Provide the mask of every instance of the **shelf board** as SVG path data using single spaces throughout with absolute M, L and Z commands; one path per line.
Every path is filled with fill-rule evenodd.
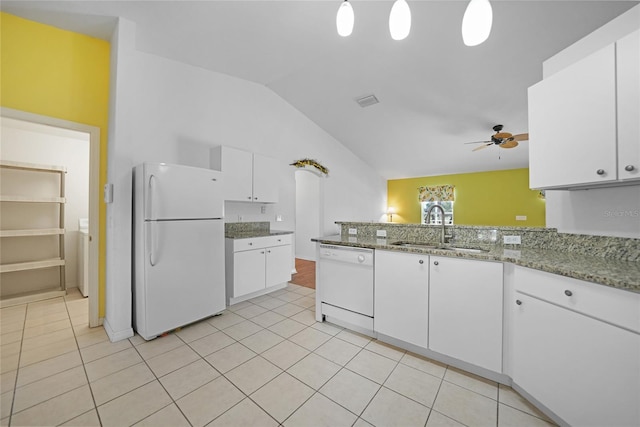
M 4 160 L 0 160 L 0 167 L 15 169 L 35 171 L 52 172 L 66 172 L 66 166 L 36 164 L 24 162 L 20 162 Z
M 65 234 L 65 230 L 61 228 L 49 228 L 47 229 L 31 229 L 9 230 L 0 230 L 0 237 L 23 237 L 34 236 L 57 235 Z
M 13 202 L 36 203 L 66 203 L 66 197 L 36 197 L 20 196 L 4 195 L 0 195 L 0 202 Z
M 30 270 L 61 266 L 65 266 L 65 262 L 63 259 L 56 258 L 47 260 L 26 262 L 0 265 L 0 273 L 1 273 Z
M 54 287 L 52 288 L 48 288 L 36 291 L 20 293 L 0 298 L 0 308 L 3 308 L 18 305 L 64 296 L 66 295 L 66 291 L 62 290 L 58 287 Z

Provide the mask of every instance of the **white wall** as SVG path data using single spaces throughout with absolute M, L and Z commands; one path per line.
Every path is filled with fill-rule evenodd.
M 89 164 L 89 134 L 62 129 L 3 117 L 0 119 L 2 140 L 0 146 L 0 158 L 7 160 L 47 165 L 65 166 L 67 170 L 65 182 L 65 195 L 67 201 L 65 205 L 65 279 L 67 288 L 77 287 L 77 254 L 78 218 L 88 218 Z
M 546 227 L 557 228 L 559 232 L 636 238 L 640 238 L 640 185 L 633 186 L 571 191 L 551 190 L 546 191 Z M 582 58 L 608 45 L 640 28 L 640 6 L 639 4 L 618 17 L 544 62 L 542 75 L 546 78 Z
M 333 234 L 339 231 L 334 221 L 378 220 L 384 211 L 386 200 L 386 182 L 370 167 L 285 101 L 263 86 L 135 50 L 135 24 L 121 18 L 112 42 L 111 98 L 109 136 L 108 181 L 114 184 L 114 202 L 107 207 L 107 308 L 105 328 L 113 341 L 129 335 L 131 295 L 131 168 L 142 161 L 162 162 L 209 167 L 209 147 L 216 145 L 227 145 L 280 159 L 279 180 L 280 202 L 268 207 L 266 214 L 259 214 L 259 205 L 227 204 L 226 217 L 243 212 L 246 220 L 270 220 L 273 229 L 295 230 L 295 168 L 289 164 L 301 158 L 314 158 L 327 167 L 330 171 L 325 183 L 323 234 Z M 275 214 L 282 215 L 284 221 L 275 223 Z

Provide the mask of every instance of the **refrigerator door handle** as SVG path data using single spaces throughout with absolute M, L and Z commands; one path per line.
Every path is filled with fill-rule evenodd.
M 154 188 L 153 182 L 155 181 L 155 175 L 151 174 L 149 177 L 148 183 L 149 191 L 149 199 L 148 197 L 149 205 L 149 219 L 153 220 L 155 219 L 154 212 L 153 196 Z
M 149 225 L 150 225 L 150 240 L 149 261 L 151 266 L 155 266 L 157 262 L 154 258 L 155 247 L 155 243 L 157 239 L 155 238 L 156 230 L 156 225 L 155 221 L 151 221 Z

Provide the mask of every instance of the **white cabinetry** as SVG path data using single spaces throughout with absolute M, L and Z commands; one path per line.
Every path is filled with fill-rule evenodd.
M 640 338 L 638 326 L 640 319 L 640 295 L 516 266 L 516 299 L 510 304 L 514 311 L 513 340 L 513 368 L 512 377 L 515 384 L 570 425 L 591 426 L 623 426 L 640 425 Z
M 226 239 L 226 265 L 225 272 L 226 278 L 227 300 L 229 305 L 284 287 L 291 278 L 292 264 L 292 234 L 279 235 L 241 239 Z
M 375 255 L 375 292 L 374 315 L 374 331 L 423 348 L 427 348 L 428 328 L 429 284 L 429 256 L 425 254 L 410 254 L 398 252 L 376 250 Z
M 429 332 L 429 349 L 474 365 L 496 372 L 502 372 L 502 343 L 503 263 L 434 256 L 430 256 Z
M 1 307 L 44 299 L 65 294 L 65 251 L 64 247 L 65 197 L 65 167 L 6 161 L 0 161 L 1 177 L 0 211 L 1 224 L 0 235 L 2 243 L 0 269 L 2 286 L 0 295 Z
M 222 171 L 224 175 L 225 200 L 265 203 L 276 203 L 278 199 L 278 168 L 276 159 L 258 154 L 223 146 L 218 146 L 211 149 L 210 165 L 212 169 Z
M 640 127 L 638 118 L 640 114 L 640 30 L 596 52 L 558 72 L 529 88 L 529 126 L 530 188 L 560 188 L 583 187 L 619 184 L 625 181 L 640 179 Z M 570 161 L 579 157 L 580 161 Z

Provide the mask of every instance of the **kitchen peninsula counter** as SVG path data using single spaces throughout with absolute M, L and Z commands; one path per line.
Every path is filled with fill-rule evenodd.
M 620 260 L 565 251 L 535 248 L 527 248 L 513 249 L 497 244 L 457 244 L 448 246 L 481 248 L 487 251 L 479 253 L 428 248 L 397 246 L 392 244 L 403 239 L 391 238 L 387 239 L 363 236 L 358 237 L 350 236 L 334 235 L 312 239 L 312 241 L 325 244 L 414 253 L 420 253 L 480 260 L 506 262 L 538 270 L 634 292 L 640 293 L 640 262 Z

